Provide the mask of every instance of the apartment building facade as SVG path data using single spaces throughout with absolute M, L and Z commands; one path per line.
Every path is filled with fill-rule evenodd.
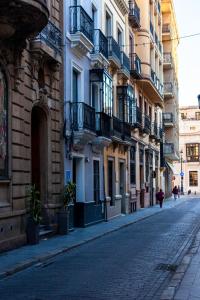
M 160 185 L 160 143 L 162 139 L 163 75 L 161 33 L 161 5 L 159 1 L 137 1 L 93 1 L 73 1 L 65 4 L 64 23 L 66 41 L 64 53 L 65 57 L 65 106 L 65 182 L 71 180 L 76 183 L 76 202 L 73 208 L 75 218 L 74 222 L 75 226 L 86 226 L 100 221 L 105 218 L 109 219 L 121 214 L 133 212 L 137 208 L 149 206 L 155 204 L 155 191 Z
M 195 106 L 188 106 L 184 107 L 180 107 L 179 114 L 180 138 L 179 142 L 180 144 L 179 148 L 180 156 L 180 160 L 174 164 L 175 168 L 174 181 L 174 185 L 178 185 L 183 188 L 183 193 L 186 194 L 190 191 L 193 194 L 200 193 L 200 132 L 200 111 L 199 107 Z
M 10 1 L 1 1 L 0 8 L 0 114 L 1 131 L 0 146 L 0 250 L 7 249 L 26 243 L 26 236 L 25 231 L 27 215 L 26 202 L 26 187 L 34 183 L 40 192 L 43 220 L 46 225 L 55 222 L 55 210 L 60 204 L 60 194 L 62 183 L 60 133 L 61 115 L 60 94 L 59 89 L 60 79 L 59 66 L 62 61 L 62 37 L 60 19 L 60 1 L 43 0 L 25 1 L 19 0 L 17 5 Z
M 173 163 L 179 160 L 179 120 L 178 116 L 179 110 L 178 83 L 178 62 L 177 49 L 179 41 L 179 37 L 177 25 L 175 12 L 172 0 L 162 0 L 162 31 L 163 53 L 163 69 L 164 73 L 163 77 L 164 83 L 164 100 L 163 123 L 164 127 L 165 139 L 162 148 L 163 158 L 162 162 L 165 169 L 164 173 L 165 189 L 166 196 L 170 196 L 172 191 L 173 167 Z

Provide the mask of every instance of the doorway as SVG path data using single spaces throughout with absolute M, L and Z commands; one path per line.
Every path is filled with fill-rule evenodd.
M 36 189 L 40 192 L 40 197 L 42 208 L 42 221 L 44 224 L 48 224 L 48 219 L 46 209 L 46 205 L 48 202 L 48 194 L 47 190 L 48 184 L 48 137 L 47 122 L 47 118 L 46 114 L 43 109 L 39 107 L 35 107 L 32 109 L 31 122 L 31 161 L 32 181 L 32 185 L 35 185 Z

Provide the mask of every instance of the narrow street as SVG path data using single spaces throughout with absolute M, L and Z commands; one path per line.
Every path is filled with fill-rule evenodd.
M 160 213 L 91 242 L 72 250 L 67 253 L 45 262 L 0 281 L 0 298 L 4 300 L 9 299 L 24 299 L 44 300 L 54 299 L 77 300 L 88 299 L 95 300 L 128 299 L 158 299 L 176 267 L 187 250 L 200 225 L 200 200 L 196 199 L 191 199 L 171 209 L 164 210 Z M 168 263 L 172 266 L 169 268 L 165 268 Z

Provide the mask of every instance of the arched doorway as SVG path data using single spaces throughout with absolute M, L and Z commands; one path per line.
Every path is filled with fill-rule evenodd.
M 47 214 L 46 209 L 46 205 L 48 200 L 47 196 L 48 192 L 47 193 L 48 181 L 48 143 L 47 116 L 44 110 L 37 106 L 32 109 L 31 122 L 31 155 L 32 167 L 31 165 L 32 171 L 32 184 L 35 184 L 36 188 L 39 190 L 42 207 L 42 216 L 44 224 L 48 222 Z

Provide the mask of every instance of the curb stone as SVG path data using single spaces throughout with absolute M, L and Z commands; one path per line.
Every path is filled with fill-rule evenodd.
M 169 283 L 167 288 L 164 291 L 161 296 L 160 300 L 173 300 L 183 279 L 192 260 L 192 259 L 197 252 L 200 246 L 200 229 L 194 239 L 190 248 L 186 254 L 183 258 L 180 265 L 179 266 Z
M 165 210 L 159 210 L 152 213 L 148 214 L 144 216 L 141 216 L 134 220 L 128 222 L 121 225 L 117 225 L 116 227 L 101 233 L 95 236 L 89 237 L 81 241 L 79 241 L 70 246 L 67 246 L 63 248 L 46 252 L 46 254 L 43 254 L 36 257 L 32 257 L 31 259 L 26 259 L 26 260 L 19 263 L 16 263 L 14 267 L 9 268 L 6 270 L 0 273 L 0 280 L 13 275 L 17 273 L 33 266 L 44 262 L 59 255 L 67 252 L 82 245 L 90 242 L 109 234 L 131 225 L 140 221 L 147 219 L 164 211 Z M 181 203 L 177 203 L 171 207 L 165 209 L 167 209 L 172 208 L 177 206 L 183 203 L 184 202 L 179 202 Z

